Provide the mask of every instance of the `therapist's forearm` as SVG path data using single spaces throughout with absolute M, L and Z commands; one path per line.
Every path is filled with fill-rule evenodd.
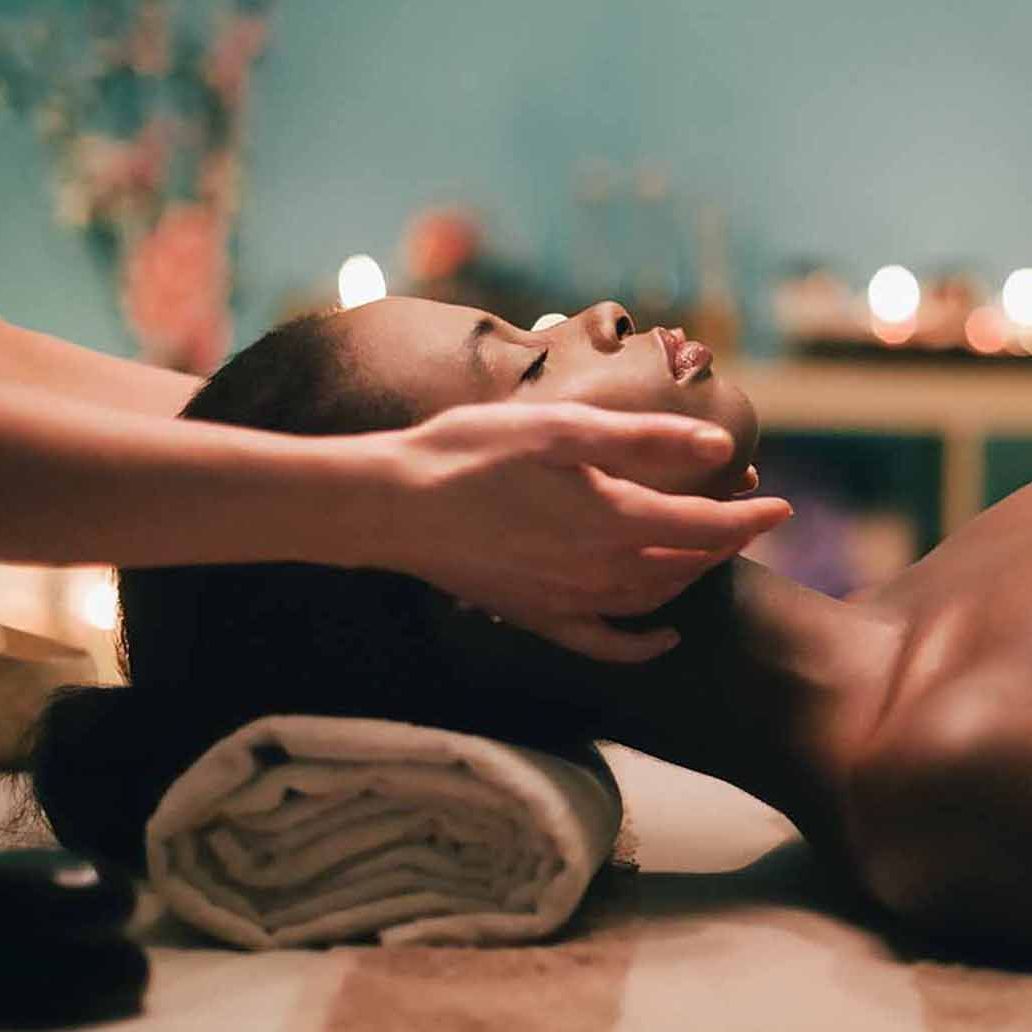
M 170 417 L 179 412 L 202 382 L 197 377 L 95 352 L 56 337 L 22 328 L 0 320 L 0 383 L 45 390 L 60 396 L 123 411 Z
M 373 531 L 382 537 L 392 518 L 390 435 L 365 435 L 351 439 L 303 438 L 219 425 L 146 416 L 53 397 L 49 392 L 0 384 L 0 561 L 60 564 L 92 562 L 136 566 L 307 559 L 314 529 L 333 543 L 320 560 L 347 566 L 375 561 Z M 327 499 L 326 484 L 333 484 L 333 502 Z

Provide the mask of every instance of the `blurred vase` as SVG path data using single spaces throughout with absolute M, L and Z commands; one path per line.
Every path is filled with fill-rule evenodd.
M 50 694 L 62 685 L 89 682 L 96 680 L 96 667 L 90 655 L 84 650 L 63 644 L 51 639 L 0 625 L 0 711 L 5 716 L 0 725 L 0 770 L 22 770 L 27 762 L 30 734 Z
M 609 164 L 600 160 L 585 163 L 578 172 L 575 185 L 575 205 L 570 231 L 569 252 L 571 265 L 570 274 L 575 296 L 581 299 L 617 298 L 624 279 L 622 258 L 623 248 L 620 238 L 617 207 L 614 196 L 614 172 Z
M 672 322 L 671 313 L 682 311 L 686 302 L 682 271 L 685 265 L 685 243 L 671 194 L 668 175 L 662 167 L 644 163 L 637 171 L 634 189 L 628 211 L 626 251 L 628 258 L 625 287 L 622 293 L 641 325 Z
M 707 206 L 700 209 L 697 225 L 699 280 L 698 292 L 693 307 L 691 323 L 691 335 L 707 344 L 719 359 L 733 358 L 737 352 L 741 322 L 732 287 L 728 246 L 726 217 L 718 208 Z

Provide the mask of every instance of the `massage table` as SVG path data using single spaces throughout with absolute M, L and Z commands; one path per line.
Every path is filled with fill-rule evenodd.
M 547 1030 L 606 1032 L 621 1030 L 829 1030 L 875 1032 L 1032 1029 L 1032 972 L 963 961 L 921 940 L 905 939 L 864 912 L 819 868 L 791 825 L 773 810 L 721 782 L 668 765 L 619 746 L 605 745 L 602 749 L 621 786 L 627 815 L 618 852 L 637 860 L 637 874 L 622 867 L 602 873 L 567 933 L 546 944 L 502 949 L 355 946 L 251 952 L 216 946 L 171 917 L 153 895 L 143 891 L 134 927 L 150 958 L 152 975 L 144 1016 L 95 1029 L 140 1032 L 225 1028 L 290 1032 L 375 1032 L 412 1029 Z

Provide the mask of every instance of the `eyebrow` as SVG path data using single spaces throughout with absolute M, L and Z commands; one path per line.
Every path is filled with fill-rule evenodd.
M 472 367 L 480 375 L 487 375 L 487 370 L 483 356 L 483 340 L 497 330 L 497 325 L 491 318 L 480 318 L 465 339 L 463 345 L 469 356 Z

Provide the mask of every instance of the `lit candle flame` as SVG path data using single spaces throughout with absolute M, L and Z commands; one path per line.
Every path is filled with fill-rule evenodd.
M 906 323 L 913 319 L 919 308 L 921 296 L 920 287 L 916 278 L 909 270 L 900 265 L 891 265 L 880 268 L 873 276 L 868 287 L 868 299 L 871 311 L 878 321 L 889 324 Z
M 1032 329 L 1032 268 L 1022 268 L 1011 273 L 1003 287 L 1002 300 L 1004 311 L 1011 322 L 1025 329 Z

